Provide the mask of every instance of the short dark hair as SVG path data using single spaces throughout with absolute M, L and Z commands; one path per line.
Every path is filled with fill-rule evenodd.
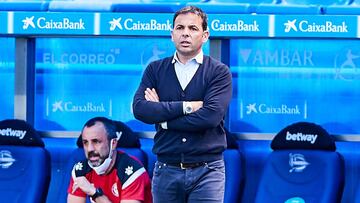
M 202 21 L 202 27 L 204 31 L 207 30 L 208 23 L 208 19 L 206 13 L 204 12 L 199 8 L 195 6 L 186 6 L 177 11 L 174 15 L 173 20 L 173 26 L 175 25 L 175 21 L 178 16 L 178 15 L 182 14 L 186 14 L 191 13 L 195 14 L 201 17 Z
M 116 132 L 116 128 L 114 122 L 111 120 L 105 117 L 95 117 L 93 118 L 92 118 L 85 123 L 82 130 L 82 132 L 85 127 L 90 127 L 94 126 L 97 122 L 99 122 L 103 123 L 104 126 L 106 131 L 109 142 L 112 139 L 117 138 Z

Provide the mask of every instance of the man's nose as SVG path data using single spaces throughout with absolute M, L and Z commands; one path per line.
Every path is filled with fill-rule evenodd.
M 186 28 L 183 30 L 182 36 L 183 34 L 183 37 L 187 37 L 190 36 L 190 30 Z
M 89 152 L 94 151 L 94 145 L 91 143 L 89 143 L 87 147 L 87 149 Z

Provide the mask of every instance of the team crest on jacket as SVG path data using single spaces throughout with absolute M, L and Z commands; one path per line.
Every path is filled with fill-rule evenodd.
M 117 183 L 115 182 L 112 186 L 112 192 L 114 196 L 119 197 L 118 186 L 117 188 Z
M 129 176 L 133 173 L 133 166 L 129 166 L 125 169 L 125 173 Z
M 75 170 L 82 170 L 83 168 L 83 164 L 80 162 L 78 162 L 75 166 Z

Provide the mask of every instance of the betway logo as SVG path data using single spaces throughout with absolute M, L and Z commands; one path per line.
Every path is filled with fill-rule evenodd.
M 298 133 L 292 134 L 288 131 L 287 130 L 286 139 L 288 141 L 294 141 L 307 142 L 311 142 L 309 143 L 314 144 L 318 136 L 319 135 L 308 134 L 304 134 L 300 132 Z
M 299 31 L 304 32 L 323 33 L 347 33 L 348 31 L 348 27 L 345 22 L 341 22 L 343 23 L 337 25 L 330 21 L 326 21 L 322 24 L 318 24 L 314 22 L 310 24 L 307 20 L 303 20 L 298 23 L 298 27 L 296 24 L 297 19 L 291 21 L 289 20 L 288 19 L 287 23 L 284 23 L 285 29 L 283 30 L 287 33 L 291 31 L 292 30 L 296 32 L 299 30 Z
M 233 23 L 223 22 L 218 19 L 216 19 L 211 22 L 211 29 L 215 31 L 242 31 L 255 32 L 259 32 L 259 26 L 257 23 L 257 21 L 253 21 L 253 23 L 252 24 L 248 24 L 241 20 L 238 20 L 237 23 Z
M 27 30 L 29 26 L 33 28 L 46 29 L 65 30 L 84 30 L 85 28 L 83 20 L 80 17 L 79 21 L 75 22 L 69 20 L 71 19 L 67 18 L 63 18 L 62 21 L 55 21 L 52 19 L 49 20 L 44 17 L 41 17 L 36 20 L 36 25 L 34 22 L 34 16 L 30 17 L 27 17 L 21 21 L 25 24 L 23 24 L 23 30 Z
M 0 129 L 0 135 L 3 136 L 18 137 L 19 139 L 23 139 L 27 132 L 28 131 L 22 130 L 13 130 L 12 128 L 9 128 L 5 129 Z
M 168 21 L 167 19 L 166 23 L 161 23 L 156 20 L 157 19 L 152 19 L 148 22 L 138 21 L 134 21 L 134 19 L 129 18 L 125 19 L 122 24 L 122 19 L 121 17 L 116 19 L 114 17 L 110 22 L 109 20 L 110 27 L 110 31 L 114 31 L 115 29 L 124 30 L 122 29 L 129 30 L 149 31 L 155 31 L 153 30 L 160 31 L 170 31 L 172 26 L 169 19 Z
M 61 101 L 57 101 L 52 104 L 52 112 L 58 112 L 56 111 L 65 112 L 106 112 L 105 108 L 103 103 L 97 104 L 92 103 L 94 102 L 88 102 L 84 104 L 74 104 L 74 103 L 70 101 L 66 102 Z
M 256 105 L 258 104 L 254 103 L 246 106 L 247 109 L 246 114 L 258 113 L 263 114 L 295 114 L 299 115 L 300 113 L 300 111 L 298 105 L 296 105 L 293 107 L 288 107 L 287 105 L 283 104 L 282 105 L 277 107 L 271 106 L 264 104 Z

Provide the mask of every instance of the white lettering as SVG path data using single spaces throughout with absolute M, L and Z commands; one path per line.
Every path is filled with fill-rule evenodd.
M 47 20 L 45 17 L 41 17 L 37 19 L 37 27 L 41 29 L 51 29 L 76 30 L 84 30 L 85 28 L 83 20 L 81 19 L 80 18 L 78 22 L 73 22 L 68 18 L 63 18 L 62 21 Z
M 124 26 L 126 30 L 153 30 L 166 31 L 170 31 L 171 29 L 171 25 L 170 20 L 167 20 L 166 23 L 160 23 L 158 22 L 154 19 L 150 20 L 150 22 L 144 22 L 138 21 L 134 22 L 133 19 L 132 19 L 129 18 L 124 21 Z
M 23 130 L 25 131 L 21 130 L 13 130 L 12 128 L 9 128 L 5 129 L 0 129 L 0 135 L 3 136 L 18 137 L 19 139 L 23 139 L 27 132 L 28 131 Z
M 105 108 L 103 103 L 102 103 L 98 105 L 93 104 L 92 102 L 88 102 L 84 105 L 75 105 L 71 102 L 67 102 L 65 103 L 64 104 L 64 110 L 68 112 L 106 112 Z
M 52 64 L 56 63 L 69 64 L 115 64 L 116 62 L 116 55 L 111 53 L 63 53 L 62 52 L 60 56 L 57 56 L 53 53 L 43 53 L 43 62 L 45 63 Z
M 333 22 L 329 21 L 327 21 L 323 24 L 309 23 L 308 21 L 304 20 L 302 21 L 300 21 L 299 26 L 300 31 L 305 32 L 318 32 L 323 33 L 328 32 L 332 32 L 336 33 L 337 32 L 341 33 L 348 32 L 348 29 L 346 24 L 344 23 L 346 22 L 342 22 L 341 25 L 334 25 Z
M 300 132 L 299 133 L 291 134 L 291 133 L 287 131 L 286 138 L 286 140 L 291 141 L 307 142 L 311 142 L 309 143 L 314 144 L 318 136 L 319 135 L 308 134 L 304 134 Z
M 314 64 L 312 58 L 312 51 L 304 50 L 290 50 L 282 49 L 280 50 L 272 50 L 274 51 L 266 50 L 256 50 L 254 54 L 252 59 L 249 60 L 252 65 L 271 66 L 286 66 L 284 67 L 293 66 L 299 67 L 303 66 L 307 67 L 308 66 L 314 66 Z
M 211 28 L 215 31 L 236 31 L 236 32 L 240 31 L 247 32 L 258 32 L 260 31 L 259 26 L 257 23 L 257 21 L 253 21 L 253 23 L 252 24 L 248 24 L 241 20 L 238 20 L 237 23 L 228 23 L 227 21 L 223 22 L 222 22 L 218 19 L 216 19 L 211 22 Z
M 295 107 L 291 108 L 284 104 L 279 107 L 276 107 L 268 106 L 265 104 L 260 104 L 258 110 L 259 108 L 259 112 L 263 114 L 295 114 L 299 115 L 300 113 L 300 109 L 299 111 L 298 105 L 295 105 Z

